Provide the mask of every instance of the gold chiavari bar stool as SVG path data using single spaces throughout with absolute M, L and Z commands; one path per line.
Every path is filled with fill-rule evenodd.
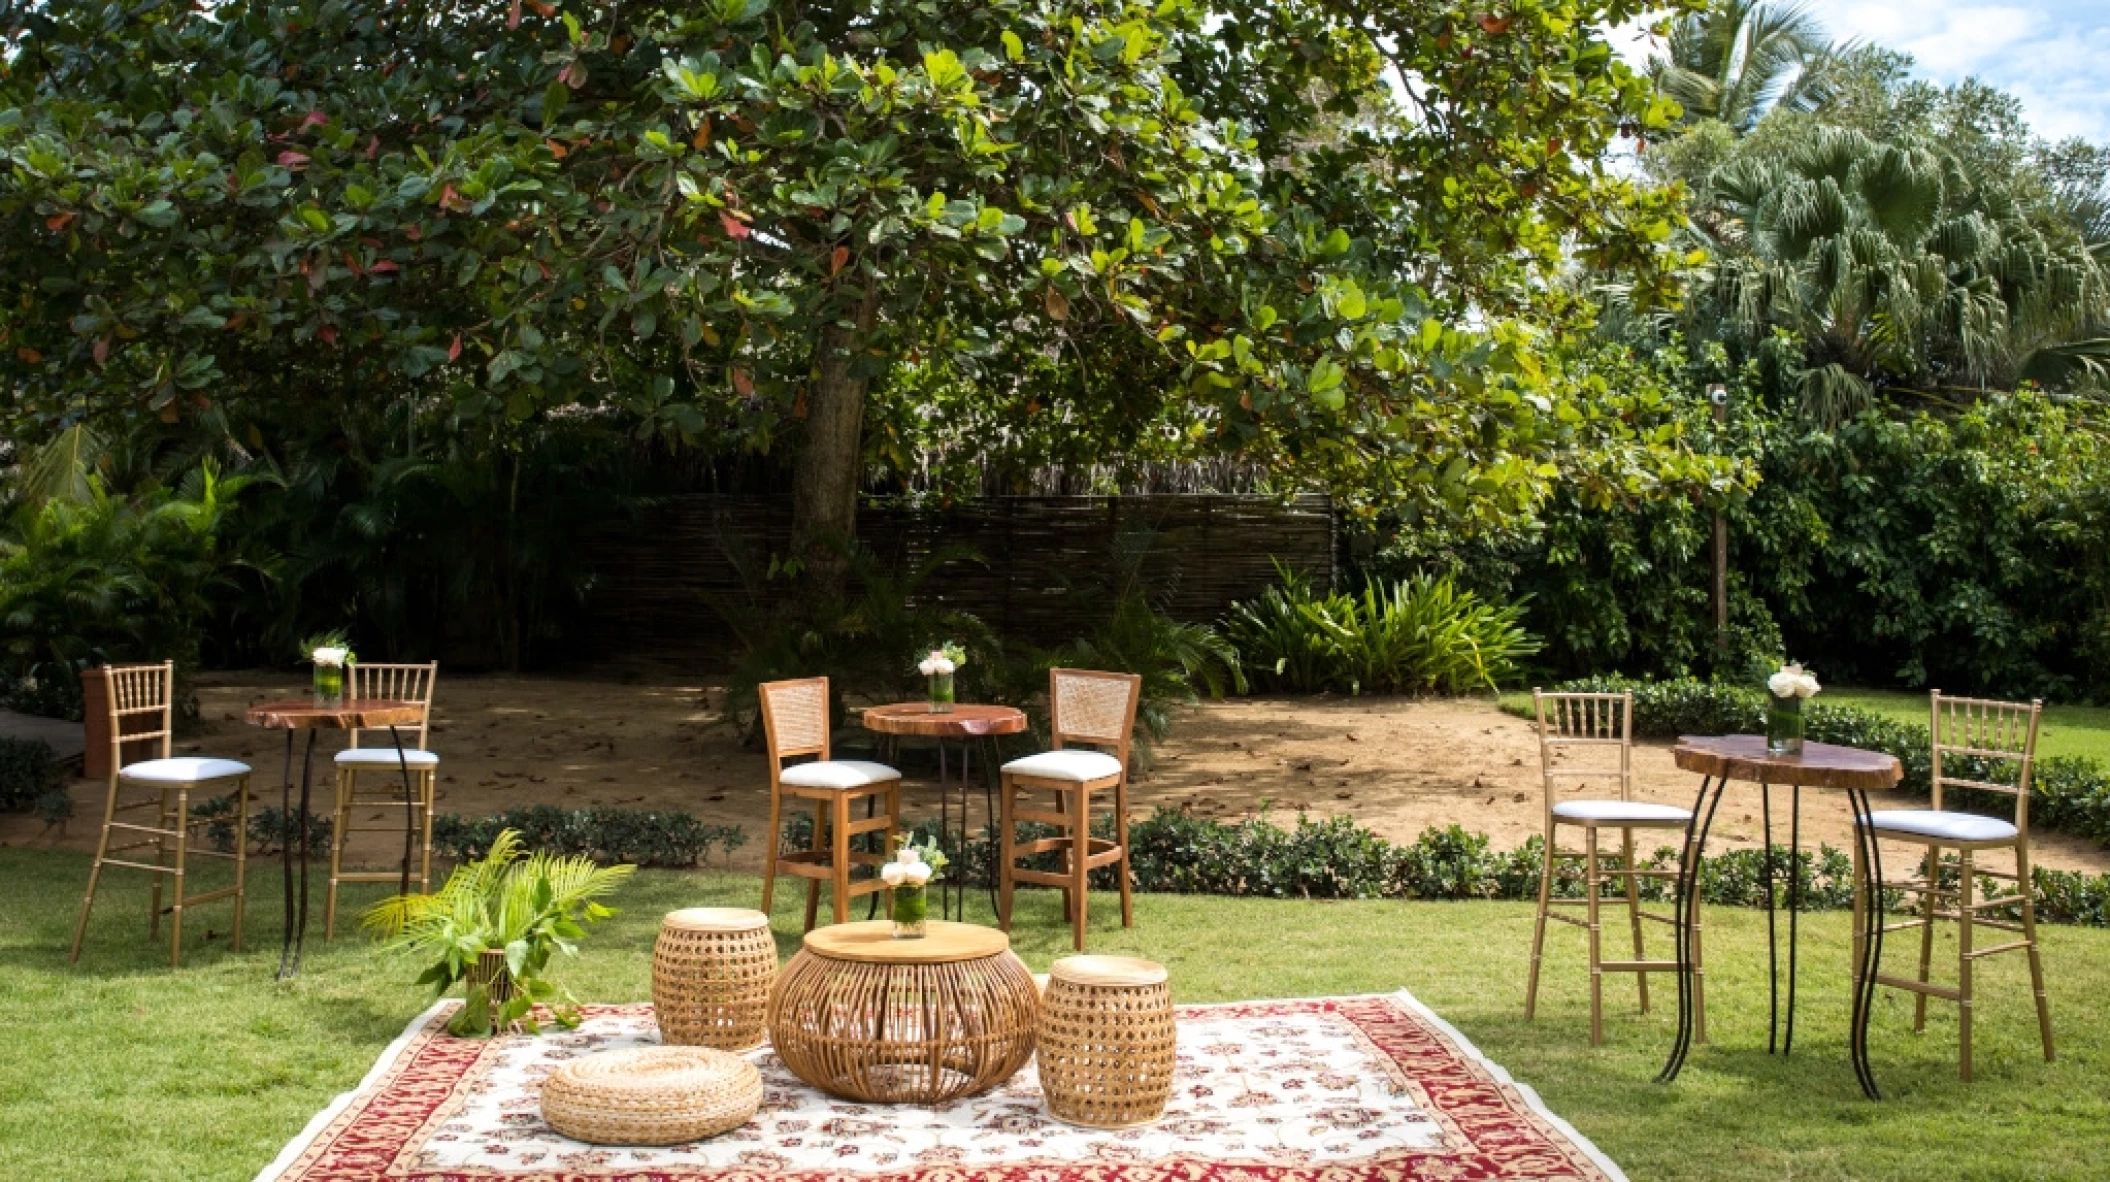
M 811 931 L 816 924 L 820 883 L 826 880 L 831 886 L 833 923 L 847 921 L 851 899 L 875 893 L 892 894 L 878 875 L 853 883 L 850 877 L 854 865 L 879 866 L 890 859 L 900 811 L 900 773 L 877 762 L 831 759 L 829 679 L 823 677 L 763 684 L 758 688 L 770 771 L 770 819 L 765 841 L 765 871 L 762 911 L 770 914 L 776 877 L 785 873 L 808 880 L 804 930 Z M 779 851 L 786 800 L 813 803 L 812 847 L 787 854 Z M 851 840 L 868 832 L 881 834 L 878 853 L 852 852 Z M 852 820 L 853 804 L 883 799 L 884 815 Z M 816 760 L 785 766 L 784 760 L 810 755 Z
M 1636 864 L 1635 830 L 1684 830 L 1693 816 L 1688 809 L 1632 800 L 1632 693 L 1547 693 L 1534 689 L 1544 787 L 1544 851 L 1525 1007 L 1527 1021 L 1535 1016 L 1544 940 L 1548 919 L 1581 927 L 1587 932 L 1592 1045 L 1602 1044 L 1602 977 L 1607 971 L 1636 973 L 1642 1013 L 1649 1012 L 1648 973 L 1676 974 L 1677 961 L 1646 959 L 1643 921 L 1675 926 L 1675 916 L 1643 910 L 1638 885 L 1644 879 L 1676 879 L 1675 869 L 1643 870 Z M 1602 888 L 1613 880 L 1624 884 L 1633 953 L 1629 961 L 1603 958 Z M 1560 780 L 1576 778 L 1617 780 L 1617 799 L 1560 799 Z M 1692 930 L 1693 996 L 1696 1041 L 1705 1042 L 1704 995 L 1699 924 Z M 1559 861 L 1582 861 L 1585 894 L 1581 899 L 1554 899 L 1553 885 Z M 1555 766 L 1564 750 L 1608 748 L 1617 751 L 1617 766 Z M 1600 831 L 1617 829 L 1621 840 L 1620 869 L 1607 870 L 1600 857 Z M 1584 846 L 1580 853 L 1559 848 L 1563 830 L 1580 829 Z M 1583 909 L 1580 919 L 1559 909 Z
M 414 881 L 420 893 L 429 893 L 438 754 L 428 749 L 432 701 L 436 687 L 437 663 L 354 663 L 347 668 L 347 695 L 354 701 L 384 700 L 414 702 L 421 706 L 414 746 L 406 742 L 399 753 L 395 740 L 411 738 L 396 728 L 351 728 L 348 737 L 349 747 L 335 756 L 336 788 L 329 885 L 325 911 L 325 940 L 333 939 L 341 882 L 401 882 L 402 866 L 384 871 L 348 871 L 343 868 L 343 851 L 350 833 L 358 832 L 386 833 L 400 837 L 407 829 L 416 831 L 420 852 Z M 361 805 L 384 808 L 383 816 L 401 819 L 383 824 L 356 825 L 355 813 Z M 392 731 L 384 745 L 361 747 L 362 730 Z M 406 768 L 412 784 L 406 801 L 403 783 Z M 408 810 L 408 817 L 392 810 Z
M 180 967 L 185 910 L 203 902 L 233 898 L 233 949 L 241 951 L 245 896 L 249 766 L 219 757 L 173 757 L 173 664 L 102 667 L 106 700 L 98 705 L 109 713 L 111 753 L 105 817 L 71 952 L 77 962 L 104 867 L 135 869 L 153 874 L 149 936 L 158 936 L 165 878 L 171 880 L 173 901 L 166 910 L 171 922 L 171 968 Z M 231 791 L 235 800 L 233 853 L 193 846 L 194 831 L 213 820 L 191 814 L 194 806 L 215 790 Z M 187 893 L 186 875 L 193 856 L 232 860 L 236 876 L 233 886 L 195 894 Z M 122 761 L 125 744 L 153 741 L 159 749 L 157 757 L 127 765 Z M 120 789 L 149 788 L 154 795 L 121 803 Z M 152 848 L 154 862 L 118 858 L 111 855 Z M 131 719 L 158 720 L 158 729 L 127 731 Z M 152 809 L 152 824 L 119 818 Z M 115 845 L 112 837 L 128 838 Z
M 2054 1061 L 2054 1047 L 2034 913 L 2034 886 L 2029 858 L 2029 797 L 2042 704 L 1945 696 L 1937 689 L 1930 694 L 1931 809 L 1872 811 L 1855 821 L 1883 841 L 1909 843 L 1925 847 L 1919 878 L 1875 884 L 1917 898 L 1915 919 L 1882 927 L 1883 932 L 1918 929 L 1920 945 L 1916 980 L 1890 976 L 1871 966 L 1875 983 L 1915 993 L 1915 1032 L 1924 1032 L 1929 996 L 1955 1002 L 1959 1007 L 1960 1072 L 1963 1082 L 1971 1081 L 1975 962 L 2010 951 L 2026 951 L 2044 1060 Z M 1930 981 L 1934 921 L 1951 920 L 1958 924 L 1958 979 L 1953 988 Z M 1945 788 L 2013 796 L 2013 821 L 1944 809 Z M 1871 904 L 1868 870 L 1857 843 L 1855 865 L 1855 965 L 1861 964 L 1862 918 Z M 1979 853 L 2010 850 L 2016 863 L 2012 873 L 1978 865 Z M 1991 947 L 1977 947 L 1974 930 L 1986 927 L 2020 937 Z M 1979 896 L 1980 877 L 2013 884 L 2006 893 Z M 1940 869 L 1945 850 L 1956 852 L 1955 886 L 1948 885 Z M 2019 922 L 1987 915 L 2016 908 Z M 1989 778 L 2011 772 L 2012 784 Z
M 1134 927 L 1127 821 L 1128 815 L 1127 772 L 1142 678 L 1132 674 L 1056 668 L 1050 671 L 1051 750 L 1006 763 L 1001 770 L 999 841 L 999 913 L 1002 929 L 1009 931 L 1017 882 L 1061 888 L 1077 952 L 1086 947 L 1089 871 L 1104 866 L 1117 866 L 1123 928 Z M 1112 790 L 1114 801 L 1114 838 L 1091 837 L 1092 795 Z M 1060 852 L 1064 865 L 1060 872 L 1035 871 L 1018 866 L 1018 859 L 1049 851 Z M 1016 826 L 1022 822 L 1053 826 L 1057 835 L 1025 842 L 1016 841 Z M 1022 807 L 1022 795 L 1042 791 L 1054 795 L 1055 811 Z M 1073 742 L 1112 748 L 1112 752 L 1067 746 Z

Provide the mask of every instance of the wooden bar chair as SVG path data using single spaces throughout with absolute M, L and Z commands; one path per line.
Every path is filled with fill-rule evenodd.
M 999 916 L 1004 931 L 1010 930 L 1015 886 L 1020 882 L 1061 888 L 1077 952 L 1086 947 L 1089 871 L 1117 864 L 1123 928 L 1134 927 L 1127 821 L 1128 815 L 1127 773 L 1141 681 L 1138 675 L 1057 668 L 1050 671 L 1051 750 L 1004 764 L 1001 770 Z M 1092 795 L 1110 790 L 1114 797 L 1114 838 L 1091 837 Z M 1029 870 L 1018 865 L 1018 859 L 1049 851 L 1061 852 L 1064 868 L 1059 872 Z M 1051 825 L 1059 832 L 1052 836 L 1019 843 L 1015 829 L 1020 822 Z M 1055 811 L 1022 807 L 1022 793 L 1052 793 Z M 1111 748 L 1112 752 L 1070 746 L 1073 742 Z
M 841 924 L 848 918 L 851 900 L 874 893 L 892 896 L 878 875 L 853 883 L 849 875 L 856 864 L 877 867 L 890 859 L 899 820 L 900 773 L 876 761 L 832 760 L 827 677 L 766 683 L 758 688 L 769 760 L 771 801 L 767 835 L 762 911 L 770 914 L 776 877 L 784 873 L 808 880 L 804 930 L 811 931 L 816 924 L 820 882 L 831 883 L 833 923 Z M 779 850 L 786 800 L 813 803 L 812 844 L 810 850 L 783 853 Z M 852 851 L 851 840 L 868 832 L 881 834 L 879 852 Z M 883 815 L 852 820 L 853 804 L 883 800 Z M 813 755 L 816 760 L 784 766 L 784 759 Z
M 187 908 L 223 898 L 233 898 L 232 948 L 241 951 L 245 896 L 249 766 L 236 760 L 173 756 L 173 664 L 103 666 L 105 701 L 87 705 L 108 712 L 111 752 L 105 816 L 72 947 L 72 960 L 78 961 L 100 878 L 105 866 L 141 870 L 153 874 L 149 937 L 158 937 L 165 877 L 172 880 L 173 901 L 166 910 L 171 922 L 171 968 L 180 967 L 184 915 Z M 191 844 L 194 831 L 215 819 L 209 816 L 193 816 L 192 809 L 212 794 L 230 790 L 234 798 L 234 852 L 224 853 Z M 189 860 L 195 856 L 232 860 L 236 877 L 232 886 L 196 894 L 187 893 L 186 878 Z M 156 757 L 126 765 L 122 759 L 125 744 L 153 741 L 159 750 Z M 122 789 L 146 788 L 153 794 L 124 803 L 119 796 Z M 119 858 L 113 855 L 152 848 L 153 862 Z M 119 817 L 151 809 L 151 824 Z M 129 720 L 137 719 L 157 728 L 127 732 Z
M 437 662 L 385 664 L 352 663 L 348 668 L 347 691 L 349 699 L 415 701 L 423 707 L 412 738 L 406 726 L 395 728 L 404 740 L 401 761 L 389 727 L 351 729 L 347 748 L 335 755 L 336 789 L 329 886 L 325 914 L 325 940 L 333 939 L 341 882 L 402 882 L 401 866 L 385 871 L 344 871 L 343 850 L 351 832 L 385 833 L 400 838 L 408 827 L 416 829 L 421 850 L 414 879 L 419 893 L 430 892 L 432 836 L 439 756 L 428 748 L 432 701 L 436 686 Z M 383 808 L 383 823 L 355 824 L 355 811 L 362 806 Z M 361 746 L 363 730 L 379 732 L 375 745 Z M 407 765 L 411 783 L 410 800 L 404 799 L 403 776 Z M 408 817 L 388 811 L 406 807 Z
M 2034 913 L 2034 887 L 2029 858 L 2029 796 L 2042 704 L 1945 696 L 1935 689 L 1930 695 L 1932 809 L 1876 810 L 1855 820 L 1882 841 L 1914 844 L 1925 848 L 1918 878 L 1880 883 L 1880 888 L 1917 896 L 1917 918 L 1884 927 L 1883 932 L 1918 929 L 1920 944 L 1916 980 L 1889 976 L 1873 965 L 1876 983 L 1915 993 L 1915 1032 L 1924 1032 L 1928 996 L 1958 1003 L 1961 1080 L 1971 1081 L 1975 961 L 2012 951 L 2026 951 L 2044 1060 L 2054 1061 L 2054 1047 Z M 1958 923 L 1958 979 L 1954 988 L 1930 982 L 1934 920 L 1952 920 Z M 1944 791 L 1947 787 L 2014 797 L 2013 821 L 1944 809 Z M 1862 921 L 1870 904 L 1868 873 L 1856 844 L 1854 965 L 1860 966 Z M 2013 873 L 1978 866 L 1978 853 L 2011 850 L 2016 864 Z M 2020 937 L 1988 948 L 1976 946 L 1975 929 L 1990 928 Z M 1955 886 L 1946 885 L 1940 873 L 1943 852 L 1956 851 Z M 1978 896 L 1980 876 L 2012 884 L 2007 892 Z M 2019 910 L 2019 922 L 1987 915 L 2011 909 Z M 1991 778 L 2012 773 L 2012 784 Z
M 1675 916 L 1643 910 L 1638 886 L 1643 879 L 1676 879 L 1676 869 L 1646 870 L 1636 867 L 1635 831 L 1685 830 L 1692 816 L 1688 809 L 1632 800 L 1632 693 L 1547 693 L 1533 689 L 1544 786 L 1544 851 L 1525 1007 L 1526 1020 L 1534 1019 L 1547 921 L 1552 920 L 1582 927 L 1587 932 L 1592 1046 L 1602 1044 L 1602 980 L 1607 972 L 1631 972 L 1637 975 L 1641 1012 L 1649 1012 L 1648 973 L 1676 974 L 1677 961 L 1646 959 L 1643 921 L 1675 925 Z M 1603 956 L 1602 893 L 1607 882 L 1623 882 L 1632 946 L 1632 959 L 1610 961 Z M 1696 1041 L 1706 1042 L 1700 924 L 1696 920 L 1692 931 L 1693 1001 Z M 1616 779 L 1617 799 L 1561 799 L 1560 781 L 1573 778 Z M 1585 893 L 1582 899 L 1554 899 L 1552 889 L 1559 861 L 1581 861 Z M 1564 750 L 1608 747 L 1617 751 L 1617 766 L 1555 766 Z M 1600 833 L 1608 829 L 1618 830 L 1621 844 L 1621 869 L 1607 870 L 1601 860 Z M 1560 849 L 1560 839 L 1566 829 L 1580 830 L 1584 848 L 1579 852 Z M 1569 907 L 1584 910 L 1581 918 L 1561 912 Z

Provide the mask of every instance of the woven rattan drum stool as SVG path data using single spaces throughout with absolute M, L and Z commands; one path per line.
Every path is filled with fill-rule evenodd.
M 594 1053 L 563 1064 L 545 1080 L 540 1094 L 543 1117 L 559 1134 L 592 1144 L 640 1146 L 681 1144 L 718 1135 L 746 1123 L 758 1110 L 763 1092 L 757 1067 L 727 1052 L 695 1047 L 639 1047 Z
M 1171 1093 L 1175 1063 L 1174 1016 L 1166 969 L 1146 960 L 1097 955 L 1066 958 L 1053 963 L 1041 1005 L 1037 1055 L 1039 1080 L 1051 1114 L 1068 1123 L 1099 1128 L 1121 1128 L 1150 1123 L 1161 1117 Z
M 767 917 L 759 911 L 728 908 L 699 908 L 674 911 L 666 915 L 653 954 L 652 997 L 663 1044 L 698 1045 L 733 1052 L 760 1046 L 765 1037 L 768 997 L 777 969 L 776 948 Z

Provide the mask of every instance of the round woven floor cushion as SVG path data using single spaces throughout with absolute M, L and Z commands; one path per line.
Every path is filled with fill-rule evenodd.
M 762 1084 L 757 1067 L 731 1054 L 699 1047 L 643 1047 L 595 1053 L 566 1063 L 546 1078 L 541 1091 L 541 1107 L 545 1120 L 556 1131 L 575 1140 L 604 1145 L 673 1145 L 704 1139 L 733 1129 L 751 1120 L 762 1100 Z

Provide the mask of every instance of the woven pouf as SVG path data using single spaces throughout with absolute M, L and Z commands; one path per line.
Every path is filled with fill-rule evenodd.
M 696 908 L 666 914 L 655 948 L 652 978 L 652 997 L 663 1044 L 696 1045 L 732 1051 L 751 1049 L 764 1042 L 768 999 L 777 968 L 777 952 L 767 917 L 758 911 L 727 908 Z
M 641 1047 L 595 1053 L 566 1063 L 549 1075 L 541 1089 L 541 1110 L 547 1123 L 562 1135 L 592 1144 L 648 1146 L 682 1144 L 718 1135 L 746 1123 L 758 1110 L 763 1092 L 757 1067 L 726 1052 L 696 1047 Z
M 1122 1128 L 1151 1122 L 1161 1117 L 1171 1092 L 1175 1062 L 1174 1016 L 1166 969 L 1150 961 L 1112 956 L 1077 956 L 1054 962 L 1041 1003 L 1038 1036 L 1038 1075 L 1051 1114 L 1064 1122 L 1098 1128 Z

